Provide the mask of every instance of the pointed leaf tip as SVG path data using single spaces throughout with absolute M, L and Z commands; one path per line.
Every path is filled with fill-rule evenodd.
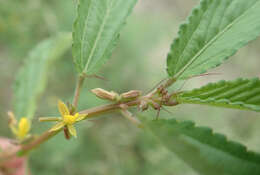
M 186 23 L 180 26 L 178 38 L 174 40 L 167 58 L 167 71 L 170 76 L 178 79 L 182 79 L 201 74 L 212 68 L 219 66 L 222 62 L 231 56 L 236 53 L 236 51 L 258 36 L 260 32 L 260 0 L 202 0 L 199 6 L 193 10 Z

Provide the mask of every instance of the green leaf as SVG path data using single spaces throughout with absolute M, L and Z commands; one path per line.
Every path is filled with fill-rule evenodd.
M 181 79 L 206 72 L 209 68 L 213 68 L 220 65 L 224 60 L 235 54 L 237 50 L 258 36 L 260 32 L 260 0 L 202 0 L 199 6 L 192 11 L 192 13 L 188 19 L 187 23 L 180 26 L 178 38 L 174 40 L 167 58 L 167 71 L 170 76 L 176 79 Z
M 24 117 L 24 116 L 30 119 L 33 117 L 36 109 L 37 101 L 40 97 L 44 90 L 46 85 L 48 72 L 51 65 L 55 60 L 61 57 L 61 56 L 71 45 L 72 40 L 71 33 L 62 33 L 54 37 L 43 41 L 36 46 L 30 53 L 26 60 L 24 65 L 19 72 L 16 79 L 14 87 L 14 111 L 17 118 Z
M 226 81 L 222 80 L 216 83 L 210 83 L 198 89 L 195 89 L 191 91 L 187 91 L 182 93 L 176 98 L 179 103 L 190 103 L 211 105 L 215 106 L 231 108 L 243 109 L 247 110 L 260 111 L 260 81 L 258 78 L 248 79 L 243 79 L 239 78 L 239 79 L 231 81 Z
M 127 16 L 129 15 L 133 8 L 137 0 L 79 0 L 78 8 L 77 10 L 78 14 L 74 24 L 73 33 L 73 54 L 75 62 L 77 68 L 80 73 L 88 74 L 95 74 L 99 69 L 111 55 L 119 36 L 119 32 L 126 21 Z
M 205 175 L 260 175 L 260 155 L 251 151 L 247 151 L 246 147 L 238 143 L 230 141 L 223 135 L 214 133 L 210 128 L 202 127 L 196 127 L 193 122 L 187 121 L 180 122 L 173 119 L 167 120 L 144 121 L 145 126 L 170 150 L 176 154 L 180 158 L 200 174 Z

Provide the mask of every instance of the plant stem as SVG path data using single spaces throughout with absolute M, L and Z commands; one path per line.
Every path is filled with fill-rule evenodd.
M 131 119 L 129 120 L 133 120 L 131 113 L 125 109 L 122 109 L 122 106 L 126 106 L 129 107 L 139 105 L 143 99 L 151 98 L 154 92 L 152 92 L 145 96 L 143 96 L 139 98 L 132 101 L 121 103 L 119 103 L 104 105 L 92 108 L 78 112 L 81 114 L 87 114 L 86 119 L 97 117 L 98 115 L 119 110 L 121 110 L 121 112 L 125 117 Z M 27 153 L 37 147 L 41 144 L 45 142 L 60 132 L 62 130 L 51 132 L 48 130 L 43 133 L 43 134 L 36 138 L 32 141 L 19 147 L 18 151 L 7 153 L 2 152 L 0 155 L 0 164 L 10 159 L 15 157 L 19 154 L 22 154 Z M 85 76 L 80 76 L 78 80 L 77 84 L 73 101 L 73 107 L 76 108 L 78 103 L 79 98 L 81 89 L 84 81 Z M 162 85 L 166 88 L 176 81 L 173 79 L 167 79 L 169 80 Z M 135 121 L 133 121 L 137 123 L 139 122 Z M 49 120 L 53 120 L 55 119 L 51 119 Z
M 122 104 L 121 109 L 120 111 L 123 116 L 135 125 L 140 128 L 143 127 L 142 123 L 129 111 L 127 110 L 128 106 L 124 105 L 123 106 Z
M 81 89 L 84 82 L 85 77 L 83 76 L 79 76 L 76 87 L 74 97 L 73 99 L 73 103 L 72 104 L 75 109 L 76 110 L 78 103 L 79 98 Z
M 169 78 L 165 83 L 164 85 L 163 83 L 164 88 L 166 88 L 172 85 L 172 84 L 176 82 L 176 79 L 174 78 Z
M 19 153 L 25 152 L 28 152 L 33 149 L 37 147 L 38 146 L 51 138 L 57 134 L 61 131 L 63 130 L 51 131 L 51 133 L 48 129 L 48 131 L 46 131 L 40 136 L 31 142 L 25 145 L 22 145 L 21 147 L 21 151 L 20 149 Z
M 62 130 L 51 132 L 49 131 L 50 130 L 46 131 L 41 135 L 32 141 L 27 144 L 23 145 L 20 146 L 19 150 L 12 152 L 8 154 L 1 153 L 0 156 L 0 162 L 4 162 L 10 159 L 15 157 L 18 154 L 22 154 L 27 153 L 37 147 L 51 138 L 57 134 Z M 96 117 L 101 114 L 108 112 L 111 112 L 122 108 L 119 106 L 123 104 L 116 104 L 112 104 L 104 105 L 92 108 L 80 112 L 78 113 L 84 114 L 88 114 L 86 118 L 87 119 L 91 118 Z M 135 106 L 139 104 L 140 103 L 140 99 L 138 99 L 136 100 L 124 103 L 125 105 L 130 106 Z
M 55 121 L 59 121 L 62 119 L 59 117 L 40 117 L 39 120 L 41 122 L 46 122 Z
M 112 104 L 104 105 L 92 108 L 78 112 L 81 114 L 87 114 L 86 120 L 87 119 L 92 118 L 98 116 L 98 115 L 106 113 L 115 111 L 116 110 L 121 109 L 121 105 L 123 104 L 120 103 L 115 103 L 117 104 Z M 126 105 L 130 107 L 131 106 L 135 106 L 139 104 L 140 104 L 140 99 L 138 99 L 136 100 L 124 103 Z
M 20 145 L 20 148 L 18 150 L 10 152 L 7 154 L 0 154 L 0 163 L 7 161 L 19 155 L 25 155 L 23 154 L 27 153 L 32 150 L 38 146 L 51 138 L 61 131 L 62 130 L 57 130 L 59 131 L 49 132 L 51 131 L 46 131 L 40 136 L 35 139 L 27 144 L 23 145 Z

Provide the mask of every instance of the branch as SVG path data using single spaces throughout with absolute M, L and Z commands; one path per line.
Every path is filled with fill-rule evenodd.
M 129 111 L 127 110 L 128 106 L 124 104 L 122 104 L 120 105 L 121 109 L 120 111 L 123 116 L 135 125 L 140 128 L 144 127 L 143 126 L 141 122 Z
M 159 102 L 163 100 L 163 98 L 154 99 L 152 93 L 140 97 L 131 101 L 111 104 L 103 105 L 85 110 L 78 112 L 81 114 L 87 114 L 87 115 L 85 119 L 88 119 L 93 118 L 105 113 L 112 112 L 119 110 L 125 117 L 131 119 L 129 120 L 134 120 L 133 116 L 124 107 L 130 107 L 139 105 L 144 101 L 149 101 L 155 103 L 154 100 L 159 101 Z M 0 163 L 5 161 L 18 155 L 24 155 L 24 154 L 29 152 L 40 145 L 41 144 L 45 142 L 60 132 L 61 130 L 56 131 L 52 132 L 48 130 L 43 133 L 43 134 L 36 138 L 32 141 L 26 144 L 20 146 L 19 150 L 8 154 L 3 152 L 0 155 Z M 77 105 L 81 87 L 83 83 L 84 79 L 84 77 L 80 77 L 78 81 L 78 82 L 73 102 L 73 106 L 76 107 Z M 167 79 L 169 80 L 162 85 L 166 87 L 173 83 L 175 81 L 172 79 Z M 174 103 L 175 106 L 179 103 Z
M 41 135 L 32 141 L 27 144 L 23 145 L 22 144 L 18 150 L 14 152 L 6 153 L 2 152 L 0 155 L 0 163 L 9 160 L 14 157 L 20 155 L 24 155 L 24 154 L 29 152 L 35 148 L 36 148 L 41 144 L 45 142 L 57 134 L 62 130 L 51 132 L 48 130 Z M 83 114 L 87 114 L 89 115 L 85 118 L 87 119 L 96 117 L 101 114 L 107 113 L 108 112 L 112 112 L 116 110 L 121 109 L 120 105 L 123 105 L 118 103 L 116 104 L 112 104 L 104 105 L 92 108 L 79 112 L 79 113 Z M 140 99 L 138 99 L 133 101 L 124 103 L 125 105 L 130 106 L 135 106 L 139 104 L 140 103 Z

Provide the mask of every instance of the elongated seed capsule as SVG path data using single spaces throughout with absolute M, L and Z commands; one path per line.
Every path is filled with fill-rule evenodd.
M 124 99 L 134 99 L 138 97 L 142 94 L 142 92 L 138 90 L 132 90 L 121 94 L 120 96 Z
M 95 94 L 96 96 L 102 99 L 113 101 L 117 101 L 119 97 L 119 95 L 117 93 L 112 91 L 110 92 L 100 88 L 94 88 L 96 89 L 92 89 L 91 92 Z

